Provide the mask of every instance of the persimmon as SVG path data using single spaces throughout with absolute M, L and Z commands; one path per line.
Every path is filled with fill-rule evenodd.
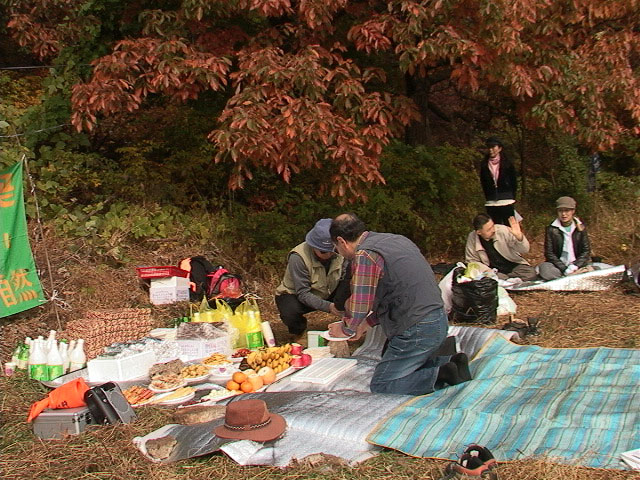
M 254 391 L 255 390 L 254 387 L 250 381 L 246 380 L 240 386 L 240 390 L 246 393 L 250 393 Z
M 240 384 L 236 382 L 233 380 L 229 380 L 226 384 L 226 389 L 231 391 L 235 391 L 240 390 Z
M 244 373 L 240 371 L 233 373 L 232 380 L 235 382 L 239 384 L 241 384 L 247 380 L 247 375 Z

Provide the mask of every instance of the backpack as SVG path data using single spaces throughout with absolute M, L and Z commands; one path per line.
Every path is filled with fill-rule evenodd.
M 222 266 L 218 266 L 214 272 L 208 274 L 208 281 L 207 298 L 238 298 L 242 296 L 241 277 L 230 272 Z

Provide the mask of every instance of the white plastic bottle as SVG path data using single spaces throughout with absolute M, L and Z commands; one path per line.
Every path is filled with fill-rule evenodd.
M 60 355 L 62 359 L 63 370 L 63 374 L 66 374 L 68 372 L 70 363 L 69 358 L 69 352 L 68 348 L 69 346 L 66 340 L 61 340 L 59 344 L 59 349 Z
M 84 339 L 78 339 L 74 348 L 70 354 L 70 366 L 69 371 L 72 372 L 84 368 L 86 365 L 86 356 L 84 350 Z
M 276 343 L 272 329 L 268 321 L 263 321 L 261 325 L 262 329 L 263 337 L 266 346 L 271 347 L 275 347 Z
M 62 375 L 63 375 L 63 359 L 58 349 L 57 343 L 54 339 L 50 344 L 50 348 L 47 357 L 47 365 L 48 379 L 52 380 Z
M 32 348 L 30 349 L 29 364 L 29 377 L 35 380 L 46 381 L 48 380 L 47 357 L 44 351 L 43 342 L 40 338 L 32 343 Z

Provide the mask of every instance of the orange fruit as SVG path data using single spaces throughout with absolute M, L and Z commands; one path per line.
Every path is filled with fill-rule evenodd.
M 240 385 L 236 382 L 233 380 L 229 380 L 226 384 L 226 386 L 227 390 L 234 391 L 240 390 Z
M 245 381 L 247 380 L 247 375 L 244 373 L 240 371 L 233 373 L 232 380 L 235 382 L 239 384 L 241 384 Z
M 240 390 L 246 393 L 250 393 L 254 391 L 254 388 L 251 382 L 247 381 L 244 381 L 240 386 Z

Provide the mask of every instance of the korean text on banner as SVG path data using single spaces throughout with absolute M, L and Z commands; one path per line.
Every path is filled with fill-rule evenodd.
M 45 302 L 30 246 L 27 229 L 24 206 L 23 191 L 23 178 L 22 171 L 23 163 L 19 162 L 15 165 L 0 172 L 0 318 L 30 309 Z

